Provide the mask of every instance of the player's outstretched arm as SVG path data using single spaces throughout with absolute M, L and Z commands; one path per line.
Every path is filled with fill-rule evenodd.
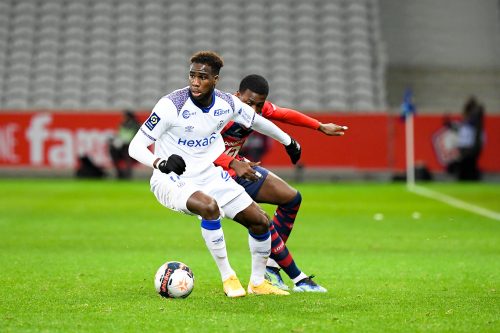
M 239 108 L 239 111 L 234 113 L 234 121 L 239 123 L 248 128 L 249 127 L 282 143 L 286 148 L 286 150 L 294 164 L 300 159 L 300 145 L 286 133 L 269 120 L 268 120 L 256 113 L 253 108 L 248 105 L 243 103 L 236 97 L 232 96 L 236 106 Z
M 257 114 L 256 114 L 253 125 L 253 129 L 263 134 L 271 137 L 282 143 L 285 147 L 288 154 L 293 164 L 296 164 L 300 158 L 301 154 L 301 148 L 297 141 L 296 141 L 274 124 L 270 121 Z
M 268 114 L 267 118 L 287 123 L 293 125 L 315 129 L 329 136 L 340 136 L 344 135 L 348 127 L 329 123 L 324 124 L 315 119 L 300 112 L 296 110 L 285 108 L 280 107 L 273 104 L 269 102 L 267 110 L 263 110 L 263 115 Z
M 293 125 L 298 126 L 314 129 L 319 129 L 320 125 L 319 121 L 296 110 L 292 109 L 284 108 L 277 106 L 270 102 L 266 102 L 266 103 L 262 112 L 263 116 L 269 119 L 278 121 Z

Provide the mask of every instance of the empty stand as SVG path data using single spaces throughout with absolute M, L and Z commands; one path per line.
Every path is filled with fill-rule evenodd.
M 386 57 L 380 32 L 377 0 L 275 0 L 271 1 L 217 0 L 198 1 L 144 0 L 18 0 L 0 2 L 0 108 L 47 108 L 60 109 L 151 108 L 162 95 L 187 85 L 189 56 L 197 50 L 210 49 L 221 53 L 225 62 L 218 88 L 235 92 L 242 77 L 248 74 L 257 73 L 267 77 L 271 88 L 270 99 L 280 105 L 309 110 L 352 109 L 375 110 L 385 106 L 385 67 Z

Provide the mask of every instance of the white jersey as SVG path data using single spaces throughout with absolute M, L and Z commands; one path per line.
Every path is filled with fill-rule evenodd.
M 250 196 L 221 167 L 216 167 L 213 163 L 224 150 L 224 144 L 220 132 L 230 120 L 267 135 L 288 146 L 291 142 L 291 137 L 268 120 L 255 113 L 253 109 L 234 96 L 217 90 L 213 91 L 213 103 L 208 107 L 198 106 L 190 97 L 189 88 L 185 87 L 165 96 L 155 105 L 149 117 L 143 124 L 130 143 L 129 155 L 146 166 L 153 167 L 161 159 L 165 160 L 173 154 L 181 155 L 186 164 L 186 171 L 179 176 L 172 172 L 165 174 L 155 168 L 150 181 L 152 191 L 159 202 L 167 208 L 191 214 L 187 207 L 187 202 L 194 192 L 202 191 L 214 198 L 225 215 L 232 218 L 252 203 Z M 147 148 L 155 143 L 154 154 Z
M 189 86 L 175 91 L 161 98 L 153 109 L 149 117 L 139 129 L 142 133 L 155 142 L 154 155 L 166 160 L 172 154 L 180 155 L 186 161 L 186 170 L 182 177 L 195 177 L 212 165 L 214 160 L 224 151 L 224 143 L 220 132 L 229 121 L 235 121 L 248 128 L 252 127 L 256 114 L 252 108 L 242 102 L 237 97 L 215 89 L 212 105 L 206 108 L 195 104 L 189 95 Z M 161 171 L 155 169 L 153 176 Z

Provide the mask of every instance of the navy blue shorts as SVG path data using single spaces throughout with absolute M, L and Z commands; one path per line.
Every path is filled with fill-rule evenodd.
M 234 178 L 237 183 L 243 187 L 254 201 L 262 185 L 267 177 L 269 173 L 270 172 L 266 169 L 262 167 L 258 166 L 254 166 L 253 169 L 259 172 L 262 176 L 261 178 L 260 178 L 256 181 L 251 181 L 237 176 Z

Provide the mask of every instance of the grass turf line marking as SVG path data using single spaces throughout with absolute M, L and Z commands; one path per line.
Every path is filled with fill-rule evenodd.
M 479 215 L 499 221 L 500 221 L 500 213 L 478 206 L 469 203 L 441 193 L 428 189 L 419 186 L 413 185 L 415 186 L 409 186 L 408 189 L 410 192 L 440 201 L 460 209 L 466 210 Z

